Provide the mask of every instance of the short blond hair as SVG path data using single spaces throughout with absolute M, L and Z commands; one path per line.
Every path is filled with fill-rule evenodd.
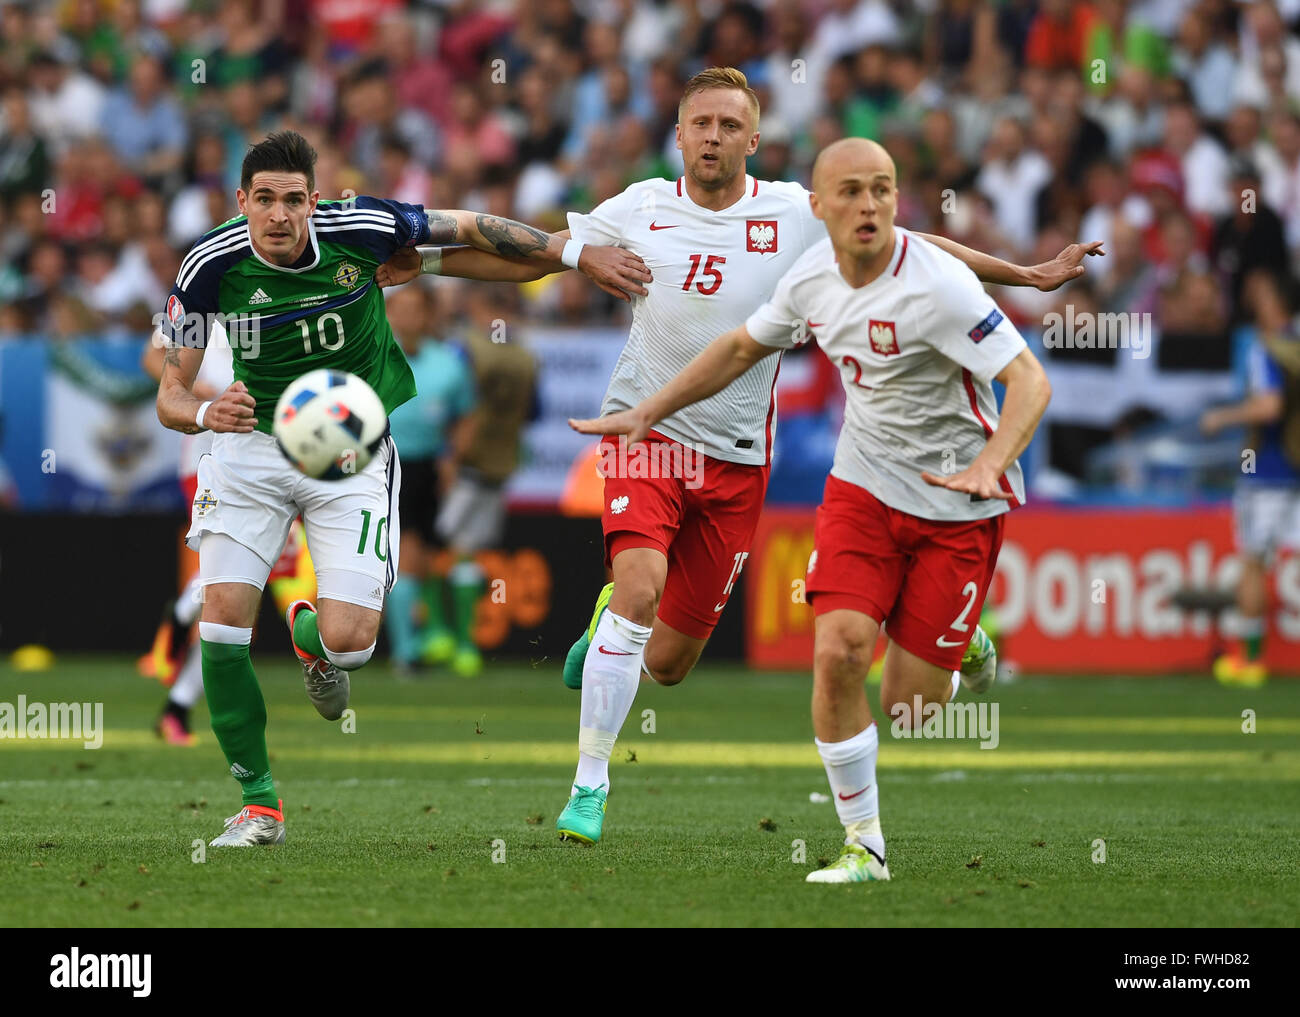
M 746 75 L 735 67 L 710 67 L 694 75 L 686 84 L 679 106 L 679 123 L 684 116 L 686 105 L 691 97 L 703 91 L 715 89 L 735 89 L 744 93 L 752 112 L 754 130 L 758 129 L 760 113 L 760 105 L 757 95 L 753 89 L 749 87 Z

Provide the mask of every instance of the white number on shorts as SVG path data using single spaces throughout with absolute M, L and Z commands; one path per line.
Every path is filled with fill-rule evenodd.
M 729 579 L 723 592 L 724 597 L 728 596 L 732 590 L 735 582 L 742 570 L 744 563 L 748 556 L 749 552 L 737 552 L 734 557 L 734 564 Z
M 316 321 L 316 330 L 320 348 L 327 351 L 334 351 L 340 349 L 344 342 L 344 328 L 342 318 L 336 313 L 331 311 L 321 314 Z M 298 323 L 301 329 L 305 355 L 312 353 L 311 345 L 310 327 L 305 319 L 300 319 Z M 327 320 L 333 322 L 335 334 L 333 343 L 326 335 L 325 324 Z
M 973 581 L 969 581 L 962 589 L 962 595 L 969 598 L 965 607 L 949 628 L 964 633 L 970 630 L 966 621 L 967 617 L 974 605 L 978 590 L 977 584 Z
M 363 520 L 359 541 L 356 553 L 362 556 L 365 552 L 372 514 L 369 510 L 360 510 Z M 374 553 L 381 562 L 386 561 L 386 553 L 380 549 L 386 524 L 386 517 L 382 517 L 377 520 L 374 547 Z

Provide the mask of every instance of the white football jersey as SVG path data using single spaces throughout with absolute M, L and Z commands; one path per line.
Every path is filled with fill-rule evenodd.
M 226 332 L 221 322 L 215 322 L 210 331 L 202 362 L 195 379 L 196 383 L 205 383 L 218 393 L 224 392 L 233 382 L 233 357 Z M 197 474 L 199 458 L 211 449 L 212 433 L 209 429 L 194 435 L 183 435 L 181 443 L 179 471 L 181 478 Z M 254 413 L 259 419 L 263 413 L 272 414 L 274 407 L 257 406 Z
M 602 415 L 629 408 L 662 388 L 716 337 L 743 324 L 748 314 L 770 297 L 777 283 L 803 252 L 827 236 L 823 224 L 812 215 L 807 190 L 795 183 L 758 181 L 747 176 L 744 196 L 728 208 L 717 212 L 697 206 L 687 193 L 683 177 L 675 181 L 656 179 L 636 183 L 587 214 L 569 213 L 570 234 L 580 242 L 625 247 L 642 257 L 654 277 L 646 297 L 633 297 L 633 318 L 628 341 L 615 367 L 602 406 Z M 664 419 L 655 429 L 673 440 L 692 444 L 717 459 L 750 465 L 770 463 L 771 438 L 775 425 L 774 386 L 780 358 L 763 360 L 719 392 Z
M 1002 489 L 1013 494 L 1015 501 L 987 500 L 925 484 L 920 473 L 951 474 L 969 467 L 999 423 L 999 414 L 990 383 L 1027 345 L 968 267 L 959 260 L 907 230 L 895 226 L 895 248 L 888 268 L 868 285 L 854 289 L 840 274 L 829 239 L 809 250 L 780 282 L 770 300 L 747 320 L 747 331 L 756 342 L 785 349 L 812 335 L 839 371 L 846 391 L 845 419 L 837 443 L 832 475 L 861 487 L 892 508 L 929 520 L 968 520 L 992 517 L 1024 502 L 1023 478 L 1018 462 L 1001 478 Z

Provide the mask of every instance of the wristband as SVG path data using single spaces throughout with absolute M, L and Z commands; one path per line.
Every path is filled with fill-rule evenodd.
M 205 429 L 204 418 L 208 408 L 212 405 L 212 401 L 206 401 L 201 404 L 196 414 L 196 423 L 201 429 Z
M 577 269 L 579 260 L 582 250 L 585 245 L 583 242 L 574 239 L 570 239 L 566 241 L 561 257 L 561 260 L 564 265 L 573 269 Z
M 420 249 L 422 274 L 437 275 L 441 274 L 442 249 L 438 247 Z

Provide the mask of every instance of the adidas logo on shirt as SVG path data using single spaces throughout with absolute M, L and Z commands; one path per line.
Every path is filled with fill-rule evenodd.
M 272 302 L 272 297 L 271 299 L 260 286 L 249 299 L 249 304 L 254 305 L 263 304 Z

